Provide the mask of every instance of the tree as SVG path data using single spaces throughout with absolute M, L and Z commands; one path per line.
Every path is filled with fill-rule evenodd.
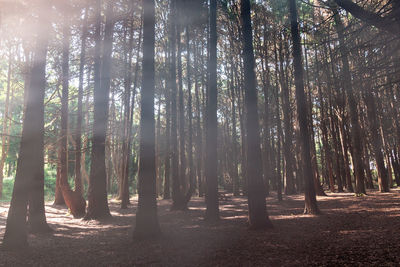
M 206 192 L 205 201 L 206 199 L 206 207 L 205 220 L 210 221 L 215 221 L 219 219 L 218 189 L 217 156 L 217 133 L 218 129 L 217 118 L 217 45 L 217 25 L 216 21 L 217 13 L 217 0 L 211 0 L 209 10 L 210 21 L 209 50 L 209 61 L 208 65 L 209 81 L 207 109 L 206 134 L 206 159 L 205 166 Z
M 102 62 L 100 62 L 101 30 L 101 0 L 96 0 L 95 7 L 96 20 L 95 37 L 95 63 L 94 70 L 95 81 L 94 92 L 94 115 L 92 144 L 90 176 L 89 175 L 88 204 L 87 214 L 85 216 L 85 220 L 98 219 L 105 219 L 111 217 L 108 205 L 106 183 L 107 177 L 105 163 L 105 147 L 107 126 L 110 82 L 111 55 L 112 49 L 113 21 L 113 3 L 107 0 L 105 30 L 104 37 Z
M 246 145 L 247 155 L 247 166 L 248 199 L 249 221 L 249 225 L 251 229 L 260 229 L 271 228 L 272 224 L 269 219 L 266 208 L 265 192 L 265 188 L 262 169 L 259 126 L 259 120 L 257 106 L 256 78 L 254 70 L 255 63 L 254 59 L 252 30 L 250 12 L 250 0 L 242 0 L 240 8 L 241 13 L 243 49 L 244 73 L 244 87 L 245 95 L 246 117 L 247 141 Z
M 29 204 L 29 210 L 28 219 L 30 231 L 35 232 L 47 232 L 51 230 L 46 221 L 44 205 L 44 155 L 43 151 L 44 139 L 44 100 L 46 81 L 45 75 L 46 59 L 48 44 L 49 32 L 51 25 L 48 16 L 50 13 L 50 6 L 47 0 L 38 1 L 39 9 L 37 27 L 38 30 L 35 48 L 35 54 L 33 62 L 29 84 L 26 93 L 26 107 L 19 153 L 16 176 L 9 210 L 6 225 L 6 229 L 3 240 L 3 247 L 7 249 L 19 249 L 27 246 L 27 225 L 26 220 Z
M 400 5 L 398 1 L 390 1 L 392 6 L 391 12 L 386 16 L 383 17 L 378 14 L 368 11 L 364 9 L 350 0 L 334 0 L 337 4 L 352 14 L 356 17 L 364 21 L 368 24 L 376 27 L 383 31 L 385 31 L 395 35 L 399 35 L 400 25 L 400 21 L 399 17 L 400 9 Z
M 154 111 L 155 69 L 154 65 L 155 29 L 155 5 L 154 0 L 143 0 L 143 7 L 143 70 L 141 94 L 141 109 L 140 132 L 140 145 L 139 176 L 139 194 L 138 207 L 136 215 L 136 223 L 134 231 L 134 238 L 146 238 L 156 236 L 160 234 L 160 228 L 157 215 L 156 188 L 155 144 L 155 122 Z
M 70 187 L 68 180 L 68 114 L 69 90 L 69 65 L 70 33 L 68 11 L 70 7 L 64 5 L 64 12 L 66 12 L 64 20 L 63 33 L 62 71 L 62 86 L 61 111 L 60 154 L 60 176 L 58 181 L 65 203 L 68 207 L 75 218 L 80 218 L 84 216 L 86 211 L 86 202 L 82 195 L 81 191 L 73 191 Z M 79 182 L 75 185 L 79 188 Z
M 304 90 L 303 71 L 300 38 L 298 24 L 296 0 L 289 0 L 290 17 L 291 25 L 291 30 L 293 45 L 293 59 L 295 80 L 298 122 L 300 127 L 301 149 L 301 158 L 303 165 L 302 167 L 304 180 L 305 198 L 305 206 L 304 213 L 314 214 L 318 214 L 319 210 L 317 204 L 313 179 L 313 174 L 311 162 L 310 140 L 309 135 L 307 104 Z

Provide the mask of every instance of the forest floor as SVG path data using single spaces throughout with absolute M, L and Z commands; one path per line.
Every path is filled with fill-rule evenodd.
M 101 223 L 94 221 L 86 222 L 79 219 L 73 219 L 65 207 L 57 207 L 47 203 L 46 208 L 48 222 L 55 231 L 51 234 L 42 236 L 29 235 L 30 248 L 20 252 L 9 252 L 0 250 L 0 266 L 186 266 L 347 266 L 399 266 L 400 262 L 400 205 L 400 190 L 392 189 L 390 193 L 379 193 L 375 191 L 369 191 L 367 196 L 357 197 L 349 193 L 332 193 L 325 197 L 317 197 L 323 216 L 303 215 L 303 195 L 284 196 L 284 202 L 277 202 L 273 196 L 267 199 L 268 211 L 275 228 L 260 232 L 248 230 L 246 225 L 247 217 L 247 200 L 242 197 L 230 197 L 220 203 L 222 221 L 213 225 L 205 223 L 202 218 L 205 209 L 204 200 L 200 198 L 193 198 L 187 211 L 169 211 L 170 200 L 159 200 L 159 219 L 163 234 L 159 239 L 146 241 L 132 241 L 132 232 L 136 207 L 136 200 L 132 199 L 132 204 L 128 210 L 120 210 L 117 202 L 109 201 L 113 219 Z M 0 239 L 3 238 L 8 206 L 3 203 L 0 207 Z

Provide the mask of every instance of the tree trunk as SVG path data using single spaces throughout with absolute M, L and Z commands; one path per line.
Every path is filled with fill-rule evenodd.
M 206 202 L 206 208 L 205 219 L 208 221 L 214 221 L 219 220 L 218 186 L 218 181 L 217 164 L 218 166 L 217 147 L 218 128 L 217 115 L 217 50 L 217 4 L 217 0 L 211 0 L 209 10 L 209 25 L 210 29 L 209 42 L 209 58 L 208 69 L 209 76 L 208 99 L 207 103 L 206 148 L 205 176 L 206 182 L 206 194 L 205 198 Z
M 154 115 L 155 77 L 154 54 L 155 56 L 155 5 L 154 0 L 148 0 L 142 2 L 143 8 L 143 64 L 142 62 L 143 70 L 141 96 L 140 140 L 139 179 L 139 195 L 138 206 L 136 216 L 136 223 L 133 235 L 134 238 L 147 238 L 157 236 L 161 233 L 157 215 L 156 188 L 155 144 L 155 119 Z
M 44 206 L 44 156 L 43 152 L 44 142 L 44 101 L 46 80 L 45 77 L 45 71 L 48 40 L 50 29 L 50 22 L 46 19 L 50 12 L 49 3 L 43 0 L 39 2 L 39 9 L 38 25 L 42 25 L 38 30 L 38 34 L 33 63 L 29 84 L 26 93 L 26 108 L 23 123 L 23 127 L 16 174 L 10 206 L 7 219 L 5 232 L 3 240 L 3 248 L 19 250 L 27 245 L 27 226 L 26 222 L 27 212 L 27 206 L 29 203 L 29 214 L 28 220 L 31 232 L 47 232 L 51 230 L 46 221 Z
M 105 162 L 105 149 L 108 113 L 109 101 L 110 75 L 112 44 L 113 23 L 112 21 L 113 7 L 111 2 L 107 3 L 105 32 L 104 36 L 102 64 L 100 62 L 101 30 L 101 1 L 97 0 L 95 8 L 96 20 L 95 37 L 95 65 L 94 70 L 95 74 L 94 99 L 94 109 L 93 130 L 91 160 L 91 167 L 89 179 L 88 200 L 88 207 L 85 219 L 89 220 L 93 219 L 97 220 L 104 219 L 111 217 L 107 200 L 107 191 L 106 186 L 107 182 L 107 178 Z M 101 66 L 101 74 L 100 71 L 100 64 Z
M 241 11 L 241 15 L 243 39 L 244 80 L 246 115 L 247 141 L 246 145 L 247 155 L 248 204 L 249 216 L 249 225 L 251 229 L 263 229 L 272 227 L 272 223 L 270 222 L 266 208 L 265 191 L 265 187 L 263 179 L 260 142 L 259 121 L 257 106 L 256 76 L 254 70 L 255 64 L 253 48 L 253 41 L 250 11 L 251 8 L 249 0 L 243 0 L 240 7 Z
M 61 188 L 62 194 L 66 204 L 74 218 L 80 218 L 85 215 L 86 203 L 81 193 L 72 191 L 69 185 L 68 180 L 68 112 L 69 90 L 69 55 L 70 35 L 69 22 L 68 18 L 65 18 L 65 24 L 63 28 L 63 41 L 62 64 L 62 86 L 61 109 L 61 121 L 60 144 L 60 177 L 58 186 Z
M 294 160 L 292 150 L 293 143 L 292 142 L 292 127 L 290 115 L 290 96 L 288 84 L 285 81 L 285 74 L 283 66 L 284 62 L 282 42 L 284 41 L 280 39 L 279 47 L 280 75 L 280 81 L 282 92 L 283 115 L 284 117 L 284 128 L 285 130 L 283 148 L 284 152 L 285 164 L 285 176 L 286 180 L 285 187 L 285 194 L 290 195 L 295 193 L 295 190 L 293 172 Z
M 365 189 L 362 159 L 362 154 L 360 128 L 358 114 L 357 103 L 355 99 L 352 84 L 350 73 L 350 69 L 348 57 L 348 53 L 344 39 L 344 34 L 343 32 L 344 28 L 342 22 L 336 9 L 333 8 L 334 17 L 336 28 L 338 34 L 339 40 L 339 48 L 341 56 L 342 62 L 342 72 L 344 83 L 346 90 L 347 102 L 349 110 L 350 115 L 351 127 L 350 133 L 351 133 L 353 152 L 353 159 L 355 175 L 356 184 L 356 188 L 355 192 L 358 194 L 364 194 L 366 193 Z
M 320 213 L 317 204 L 314 186 L 313 177 L 310 154 L 310 145 L 309 132 L 307 120 L 307 105 L 304 90 L 303 73 L 303 69 L 301 55 L 301 50 L 300 37 L 297 18 L 297 9 L 295 0 L 289 0 L 289 5 L 291 21 L 291 29 L 293 44 L 293 59 L 296 91 L 297 109 L 298 119 L 300 128 L 302 160 L 303 166 L 302 165 L 303 172 L 305 195 L 305 206 L 304 213 L 312 214 L 316 214 Z

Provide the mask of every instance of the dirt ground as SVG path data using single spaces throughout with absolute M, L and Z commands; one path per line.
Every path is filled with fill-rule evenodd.
M 268 211 L 275 229 L 260 232 L 250 231 L 246 228 L 247 208 L 246 198 L 230 198 L 220 203 L 222 221 L 215 225 L 206 224 L 202 219 L 205 207 L 203 198 L 195 198 L 191 201 L 189 210 L 185 212 L 169 211 L 170 201 L 159 200 L 159 218 L 163 234 L 158 240 L 140 241 L 132 241 L 132 232 L 136 207 L 136 200 L 132 199 L 132 204 L 128 210 L 120 210 L 116 202 L 110 202 L 113 219 L 105 223 L 101 223 L 94 221 L 88 222 L 72 218 L 65 207 L 55 207 L 49 203 L 46 208 L 48 222 L 56 231 L 52 234 L 41 236 L 29 235 L 30 249 L 16 253 L 0 250 L 0 266 L 347 266 L 400 266 L 400 219 L 399 212 L 400 190 L 394 189 L 389 193 L 368 192 L 367 196 L 357 197 L 349 193 L 335 193 L 325 197 L 318 197 L 319 205 L 324 215 L 318 216 L 303 215 L 303 197 L 299 195 L 289 197 L 285 196 L 283 202 L 279 203 L 272 196 L 267 199 Z M 8 205 L 0 204 L 0 239 L 3 238 Z

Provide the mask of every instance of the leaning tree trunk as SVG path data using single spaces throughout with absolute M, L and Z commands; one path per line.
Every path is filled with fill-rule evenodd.
M 154 51 L 155 37 L 155 7 L 154 0 L 143 1 L 143 14 L 144 18 L 143 25 L 143 69 L 141 95 L 140 141 L 139 180 L 139 194 L 138 207 L 136 215 L 136 225 L 134 229 L 134 238 L 146 238 L 159 235 L 160 231 L 157 214 L 156 189 L 155 143 L 154 99 L 155 83 Z

